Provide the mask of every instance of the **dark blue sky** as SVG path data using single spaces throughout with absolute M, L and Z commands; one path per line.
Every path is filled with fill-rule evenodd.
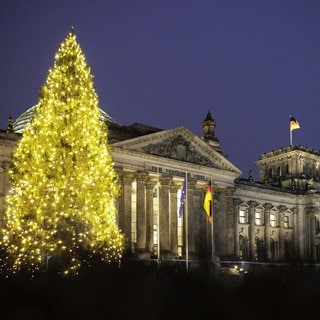
M 40 86 L 45 82 L 49 68 L 53 65 L 54 55 L 72 26 L 92 72 L 100 102 L 100 107 L 121 124 L 127 125 L 138 122 L 165 129 L 169 129 L 183 125 L 202 137 L 202 122 L 209 110 L 217 123 L 216 134 L 228 159 L 238 167 L 246 178 L 249 169 L 253 169 L 257 178 L 257 168 L 254 162 L 262 153 L 290 145 L 289 122 L 290 113 L 300 122 L 301 128 L 293 132 L 293 144 L 298 144 L 319 150 L 320 54 L 320 1 L 302 0 L 209 0 L 180 1 L 84 0 L 5 0 L 1 2 L 0 19 L 0 68 L 1 86 L 0 128 L 6 129 L 8 116 L 15 118 L 36 103 Z

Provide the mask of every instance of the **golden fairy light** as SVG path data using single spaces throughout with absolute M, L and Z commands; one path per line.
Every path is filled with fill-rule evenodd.
M 81 49 L 77 42 L 75 33 L 71 31 L 59 48 L 55 56 L 54 66 L 49 70 L 46 82 L 42 88 L 32 121 L 25 129 L 13 155 L 12 165 L 9 171 L 12 187 L 6 201 L 1 243 L 7 255 L 1 260 L 2 271 L 10 271 L 14 273 L 20 270 L 28 270 L 34 273 L 42 268 L 49 261 L 62 274 L 74 274 L 91 256 L 100 256 L 103 261 L 112 262 L 120 262 L 124 245 L 124 237 L 117 226 L 115 201 L 120 191 L 109 148 L 107 127 L 99 118 L 98 98 L 94 88 L 93 79 Z

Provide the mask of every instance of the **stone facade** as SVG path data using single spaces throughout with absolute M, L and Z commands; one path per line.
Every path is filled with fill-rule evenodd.
M 299 146 L 293 146 L 263 154 L 256 162 L 259 168 L 260 181 L 255 181 L 250 173 L 248 179 L 240 179 L 242 172 L 229 161 L 222 151 L 219 140 L 215 136 L 215 123 L 209 111 L 202 125 L 205 136 L 199 137 L 183 126 L 167 130 L 163 130 L 136 123 L 131 126 L 122 126 L 104 115 L 103 121 L 107 123 L 109 130 L 109 141 L 122 192 L 118 200 L 118 223 L 126 238 L 127 251 L 140 259 L 159 259 L 166 261 L 179 258 L 196 264 L 203 260 L 215 258 L 221 261 L 282 262 L 301 261 L 313 263 L 320 261 L 320 173 L 319 169 L 320 152 Z M 23 127 L 32 115 L 29 108 L 27 114 L 20 117 L 24 122 L 8 123 L 8 129 L 0 131 L 0 212 L 1 224 L 4 207 L 4 200 L 10 188 L 7 172 L 12 153 L 23 131 Z M 213 188 L 213 224 L 210 224 L 202 206 L 209 181 Z M 187 194 L 184 215 L 178 217 L 182 185 L 187 178 Z M 15 132 L 15 128 L 19 128 L 19 132 Z

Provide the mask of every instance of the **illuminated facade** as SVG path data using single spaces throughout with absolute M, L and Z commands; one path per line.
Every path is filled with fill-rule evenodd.
M 320 261 L 320 168 L 320 152 L 299 146 L 293 146 L 263 154 L 256 162 L 259 168 L 259 182 L 254 180 L 250 173 L 248 179 L 240 179 L 241 171 L 230 162 L 221 150 L 219 141 L 215 135 L 215 122 L 209 111 L 202 124 L 204 136 L 200 138 L 183 126 L 167 130 L 163 130 L 136 123 L 130 126 L 121 126 L 108 116 L 104 115 L 101 119 L 107 122 L 112 155 L 122 191 L 118 201 L 118 225 L 125 235 L 127 250 L 140 259 L 160 258 L 164 261 L 180 258 L 196 265 L 202 259 L 211 259 L 213 246 L 215 255 L 221 261 L 281 262 L 302 261 L 313 263 Z M 13 150 L 31 116 L 30 109 L 15 121 L 9 120 L 8 128 L 0 133 L 0 157 L 1 165 L 0 206 L 3 213 L 4 199 L 10 187 L 7 172 Z M 213 217 L 214 237 L 211 236 L 211 225 L 203 209 L 205 190 L 211 180 L 213 188 Z M 178 216 L 182 186 L 187 176 L 187 194 L 184 213 Z

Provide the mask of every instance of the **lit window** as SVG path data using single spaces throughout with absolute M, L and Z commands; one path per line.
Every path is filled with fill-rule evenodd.
M 256 209 L 255 214 L 255 225 L 262 225 L 262 213 L 261 209 Z
M 135 180 L 134 182 L 132 182 L 131 204 L 131 236 L 132 248 L 134 252 L 134 244 L 136 243 L 137 239 L 136 217 L 137 209 L 137 185 Z
M 276 227 L 277 225 L 277 216 L 275 211 L 274 211 L 270 213 L 270 226 L 272 227 Z
M 176 209 L 178 220 L 177 226 L 178 242 L 178 255 L 181 257 L 183 253 L 182 248 L 183 250 L 183 216 L 181 217 L 179 217 L 179 213 L 180 207 L 182 190 L 180 188 L 177 193 L 177 209 Z
M 284 228 L 287 228 L 285 229 L 289 228 L 289 216 L 285 215 L 284 218 Z
M 239 223 L 243 223 L 241 224 L 247 223 L 247 207 L 240 207 L 239 212 Z
M 154 250 L 153 254 L 159 258 L 158 254 L 159 252 L 160 241 L 159 236 L 160 238 L 159 229 L 159 223 L 160 225 L 159 216 L 159 186 L 156 186 L 153 191 L 153 214 L 154 212 L 153 221 L 153 236 Z

